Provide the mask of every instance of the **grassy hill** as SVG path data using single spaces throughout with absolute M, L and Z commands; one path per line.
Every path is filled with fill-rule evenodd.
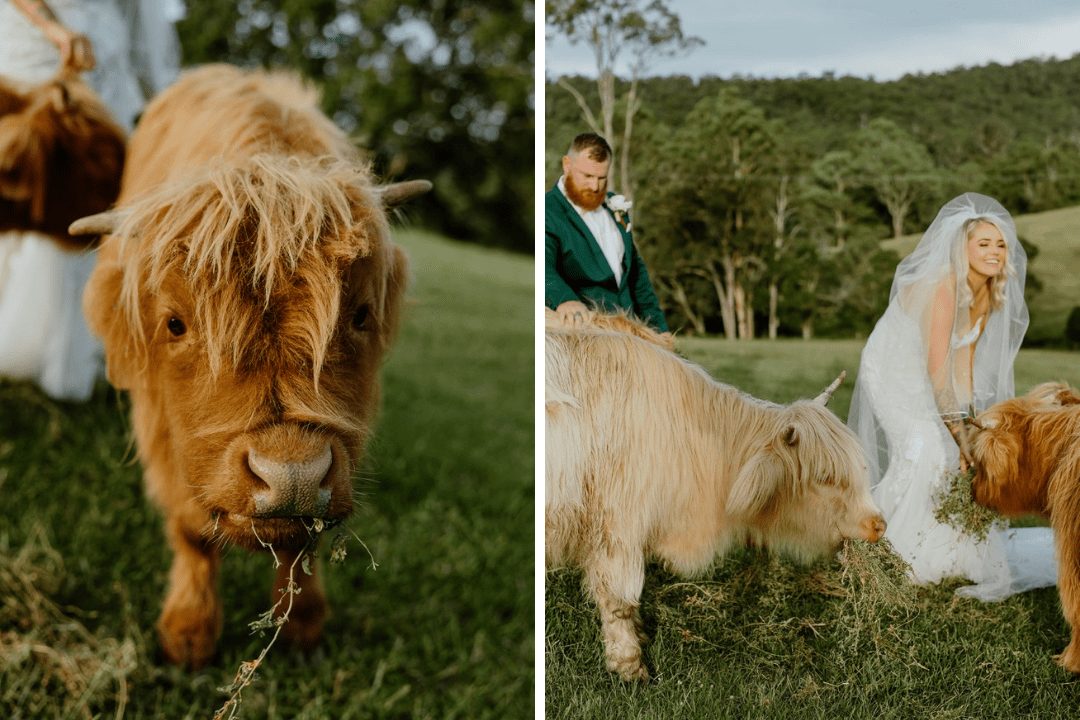
M 839 718 L 872 716 L 876 718 L 1038 718 L 1048 720 L 1076 717 L 1080 696 L 1078 679 L 1051 662 L 1069 639 L 1055 587 L 1031 591 L 993 604 L 953 596 L 961 580 L 915 589 L 901 581 L 896 596 L 867 594 L 856 573 L 848 573 L 832 558 L 807 568 L 751 549 L 728 556 L 700 578 L 677 578 L 653 563 L 647 570 L 641 606 L 646 628 L 645 661 L 655 679 L 647 686 L 626 686 L 605 670 L 597 609 L 584 595 L 579 570 L 560 570 L 548 574 L 545 595 L 546 714 L 549 718 L 584 719 L 629 718 L 738 719 Z M 782 402 L 815 395 L 844 368 L 849 374 L 830 405 L 842 417 L 846 417 L 863 342 L 844 340 L 730 342 L 716 339 L 687 338 L 679 340 L 679 349 L 717 378 L 762 398 Z M 1080 386 L 1080 353 L 1045 349 L 1022 349 L 1015 365 L 1018 391 L 1056 378 Z
M 379 567 L 373 571 L 365 550 L 353 541 L 344 564 L 323 567 L 332 613 L 321 648 L 309 658 L 275 644 L 243 697 L 243 718 L 500 718 L 530 716 L 533 705 L 533 266 L 530 258 L 458 244 L 412 230 L 398 236 L 411 258 L 414 282 L 403 331 L 384 370 L 384 409 L 359 485 L 363 502 L 348 525 L 368 546 Z M 247 625 L 268 607 L 272 571 L 269 556 L 227 551 L 220 584 L 225 604 L 225 629 L 219 658 L 205 670 L 189 674 L 159 662 L 153 626 L 159 611 L 169 561 L 159 517 L 143 497 L 139 467 L 132 462 L 126 427 L 126 400 L 101 383 L 90 403 L 56 404 L 27 383 L 0 383 L 0 718 L 82 717 L 210 718 L 226 697 L 217 689 L 230 683 L 241 661 L 254 659 L 269 638 L 250 634 Z
M 1032 300 L 1029 307 L 1031 321 L 1025 343 L 1034 345 L 1061 343 L 1068 314 L 1074 306 L 1080 305 L 1080 207 L 1065 208 L 1015 217 L 1018 232 L 1023 238 L 1035 244 L 1039 252 L 1028 268 L 1043 284 L 1043 288 Z M 886 241 L 884 245 L 894 250 L 903 257 L 913 249 L 921 237 L 921 233 Z

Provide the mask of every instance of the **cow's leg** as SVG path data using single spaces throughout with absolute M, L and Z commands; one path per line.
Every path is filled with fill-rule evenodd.
M 170 662 L 194 668 L 202 667 L 211 659 L 222 630 L 222 609 L 216 588 L 219 560 L 217 548 L 188 528 L 175 516 L 167 519 L 167 535 L 174 554 L 163 609 L 157 627 L 164 655 Z
M 282 634 L 291 643 L 305 651 L 313 649 L 319 642 L 328 612 L 326 599 L 316 565 L 313 559 L 310 564 L 311 575 L 306 574 L 297 558 L 299 553 L 294 551 L 277 551 L 280 564 L 277 569 L 273 592 L 273 602 L 281 601 L 276 610 L 276 615 L 281 615 L 288 611 L 288 620 L 282 628 Z M 292 581 L 299 592 L 292 595 L 291 608 L 289 598 L 284 594 L 289 585 L 290 569 L 292 567 Z
M 1080 530 L 1080 521 L 1070 517 L 1066 522 L 1072 527 L 1064 527 L 1054 522 L 1055 538 L 1057 546 L 1059 565 L 1058 587 L 1063 614 L 1071 630 L 1071 642 L 1056 659 L 1061 666 L 1074 673 L 1080 673 L 1080 538 L 1077 534 Z
M 600 612 L 605 647 L 606 663 L 608 670 L 618 673 L 624 681 L 648 681 L 649 675 L 642 661 L 641 643 L 644 639 L 639 609 L 639 601 L 644 579 L 644 559 L 639 550 L 637 553 L 601 552 L 596 554 L 586 566 L 586 581 Z

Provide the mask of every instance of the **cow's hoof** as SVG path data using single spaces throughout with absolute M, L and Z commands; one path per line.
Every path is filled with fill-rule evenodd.
M 630 682 L 638 682 L 647 683 L 650 678 L 649 673 L 642 662 L 640 654 L 633 658 L 615 659 L 608 659 L 607 666 L 609 670 L 618 674 L 623 681 Z
M 1074 641 L 1067 646 L 1063 652 L 1054 658 L 1057 663 L 1068 671 L 1075 673 L 1080 674 L 1080 643 Z
M 166 610 L 160 618 L 157 626 L 158 634 L 164 656 L 170 663 L 196 670 L 206 665 L 214 655 L 221 628 L 220 620 L 213 616 L 208 616 L 203 612 L 175 609 Z

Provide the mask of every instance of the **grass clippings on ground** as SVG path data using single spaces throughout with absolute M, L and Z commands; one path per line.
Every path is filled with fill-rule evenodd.
M 0 547 L 0 703 L 19 709 L 11 719 L 49 717 L 97 717 L 95 708 L 104 704 L 115 705 L 117 717 L 122 717 L 128 698 L 128 678 L 138 665 L 137 644 L 131 637 L 117 638 L 103 637 L 88 631 L 76 615 L 52 600 L 60 589 L 64 574 L 63 560 L 47 541 L 44 531 L 38 531 L 16 552 Z

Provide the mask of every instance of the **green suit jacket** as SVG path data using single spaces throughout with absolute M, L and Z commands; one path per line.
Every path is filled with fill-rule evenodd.
M 545 196 L 545 223 L 546 243 L 545 274 L 545 304 L 553 309 L 563 302 L 578 300 L 593 308 L 609 312 L 620 309 L 627 310 L 663 333 L 668 329 L 643 261 L 633 245 L 631 234 L 619 224 L 625 247 L 622 265 L 622 287 L 616 283 L 614 275 L 600 247 L 584 221 L 556 185 Z

